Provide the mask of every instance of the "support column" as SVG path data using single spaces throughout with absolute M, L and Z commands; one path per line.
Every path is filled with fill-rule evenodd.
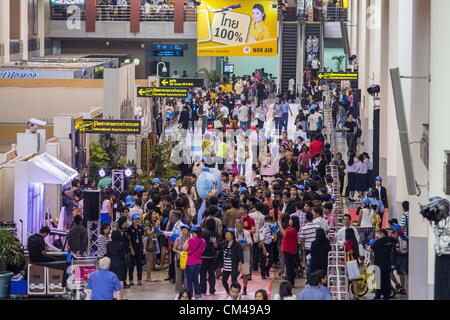
M 0 1 L 0 44 L 2 44 L 4 49 L 3 59 L 3 63 L 10 63 L 10 1 Z
M 20 0 L 20 39 L 22 42 L 22 59 L 24 60 L 28 60 L 28 42 L 29 38 L 28 33 L 29 32 L 28 25 L 28 0 Z
M 38 0 L 38 28 L 39 48 L 39 54 L 41 57 L 45 56 L 45 34 L 46 36 L 45 29 L 45 0 Z
M 174 15 L 174 33 L 183 33 L 184 31 L 184 14 L 185 10 L 184 5 L 184 1 L 182 0 L 175 0 Z
M 450 1 L 440 0 L 431 0 L 431 15 L 430 22 L 431 26 L 430 37 L 430 71 L 431 77 L 429 117 L 430 128 L 429 135 L 429 151 L 430 155 L 429 176 L 429 193 L 430 197 L 440 196 L 450 200 L 450 197 L 445 195 L 443 191 L 443 164 L 445 160 L 445 150 L 450 150 L 450 139 L 444 138 L 450 115 L 450 110 L 445 102 L 448 89 L 448 75 L 450 71 L 450 66 L 445 63 L 446 54 L 450 49 L 450 42 L 446 40 L 445 34 L 450 28 L 450 20 L 446 15 L 450 10 Z M 429 298 L 434 297 L 435 273 L 435 254 L 433 246 L 435 243 L 431 229 L 428 234 L 429 244 L 429 267 L 428 272 Z
M 140 31 L 140 1 L 138 0 L 131 0 L 130 3 L 130 32 L 133 33 L 139 33 Z

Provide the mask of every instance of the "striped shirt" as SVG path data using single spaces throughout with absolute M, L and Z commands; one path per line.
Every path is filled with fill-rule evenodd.
M 296 212 L 290 215 L 290 217 L 295 216 L 297 216 L 299 219 L 300 224 L 300 228 L 302 228 L 306 223 L 306 213 L 302 211 L 296 211 Z
M 231 247 L 228 246 L 224 249 L 223 254 L 223 271 L 226 271 L 231 272 L 232 270 L 231 252 Z
M 409 238 L 409 212 L 404 212 L 402 216 L 400 221 L 400 225 L 404 230 L 404 234 L 406 238 Z
M 98 239 L 98 248 L 96 253 L 97 257 L 102 258 L 106 255 L 107 251 L 107 243 L 110 241 L 107 236 L 103 235 L 101 235 Z
M 320 226 L 312 222 L 308 222 L 301 228 L 300 233 L 300 239 L 304 241 L 304 246 L 306 250 L 311 250 L 311 246 L 312 242 L 316 239 L 316 230 L 320 228 Z

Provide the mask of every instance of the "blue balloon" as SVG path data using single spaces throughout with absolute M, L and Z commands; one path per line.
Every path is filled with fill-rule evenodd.
M 221 174 L 219 170 L 212 168 L 204 168 L 202 172 L 199 174 L 196 185 L 198 193 L 201 199 L 206 199 L 209 192 L 216 188 L 220 194 L 221 188 Z

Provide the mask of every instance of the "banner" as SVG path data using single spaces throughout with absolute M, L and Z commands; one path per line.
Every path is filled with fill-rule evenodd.
M 197 56 L 277 56 L 277 21 L 278 9 L 276 1 L 260 0 L 247 0 L 243 1 L 233 0 L 206 0 L 201 2 L 197 9 Z

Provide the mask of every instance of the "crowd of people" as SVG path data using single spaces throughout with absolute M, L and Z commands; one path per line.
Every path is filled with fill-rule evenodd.
M 154 271 L 167 271 L 166 281 L 172 282 L 178 299 L 200 298 L 207 294 L 214 295 L 220 286 L 228 294 L 226 299 L 238 299 L 247 294 L 249 281 L 256 277 L 271 282 L 277 275 L 283 279 L 279 299 L 332 299 L 327 285 L 328 254 L 331 249 L 328 233 L 336 228 L 336 195 L 333 190 L 333 177 L 326 172 L 327 164 L 338 167 L 342 195 L 345 191 L 352 199 L 361 201 L 357 221 L 352 221 L 350 215 L 344 215 L 342 228 L 336 231 L 338 243 L 343 243 L 349 259 L 361 260 L 367 247 L 373 248 L 375 264 L 381 267 L 383 283 L 375 298 L 386 297 L 386 281 L 390 281 L 392 265 L 400 277 L 397 288 L 404 295 L 407 270 L 407 249 L 403 248 L 408 235 L 408 204 L 404 203 L 405 214 L 400 221 L 391 220 L 392 229 L 386 230 L 381 227 L 384 209 L 388 207 L 387 194 L 380 177 L 372 178 L 372 165 L 366 152 L 357 157 L 350 142 L 347 162 L 339 152 L 333 155 L 324 125 L 323 107 L 328 104 L 332 107 L 335 100 L 349 112 L 349 104 L 343 103 L 341 91 L 336 91 L 327 99 L 323 86 L 314 80 L 317 91 L 303 97 L 299 105 L 290 105 L 281 95 L 272 99 L 271 77 L 261 69 L 249 76 L 239 77 L 216 84 L 209 88 L 192 89 L 185 100 L 165 101 L 166 125 L 176 125 L 182 139 L 174 141 L 172 160 L 178 160 L 180 175 L 164 181 L 155 176 L 151 184 L 139 184 L 130 192 L 114 193 L 109 185 L 102 189 L 101 225 L 96 256 L 109 258 L 101 264 L 114 275 L 104 273 L 91 281 L 110 281 L 109 285 L 97 287 L 120 292 L 119 297 L 125 296 L 123 290 L 147 282 L 155 282 Z M 94 181 L 83 182 L 78 180 L 64 187 L 62 201 L 65 214 L 65 227 L 69 229 L 68 244 L 74 254 L 87 255 L 87 232 L 82 225 L 83 205 L 83 189 L 96 189 Z M 204 168 L 217 168 L 221 174 L 221 183 L 206 192 L 198 189 L 197 179 Z M 186 137 L 194 131 L 201 131 L 202 156 L 192 157 Z M 292 293 L 298 277 L 307 277 L 307 285 L 297 298 Z M 258 299 L 268 299 L 267 291 L 259 290 L 254 296 Z M 348 118 L 343 127 L 351 129 L 351 114 L 345 114 Z M 350 129 L 344 133 L 347 137 L 353 133 Z

